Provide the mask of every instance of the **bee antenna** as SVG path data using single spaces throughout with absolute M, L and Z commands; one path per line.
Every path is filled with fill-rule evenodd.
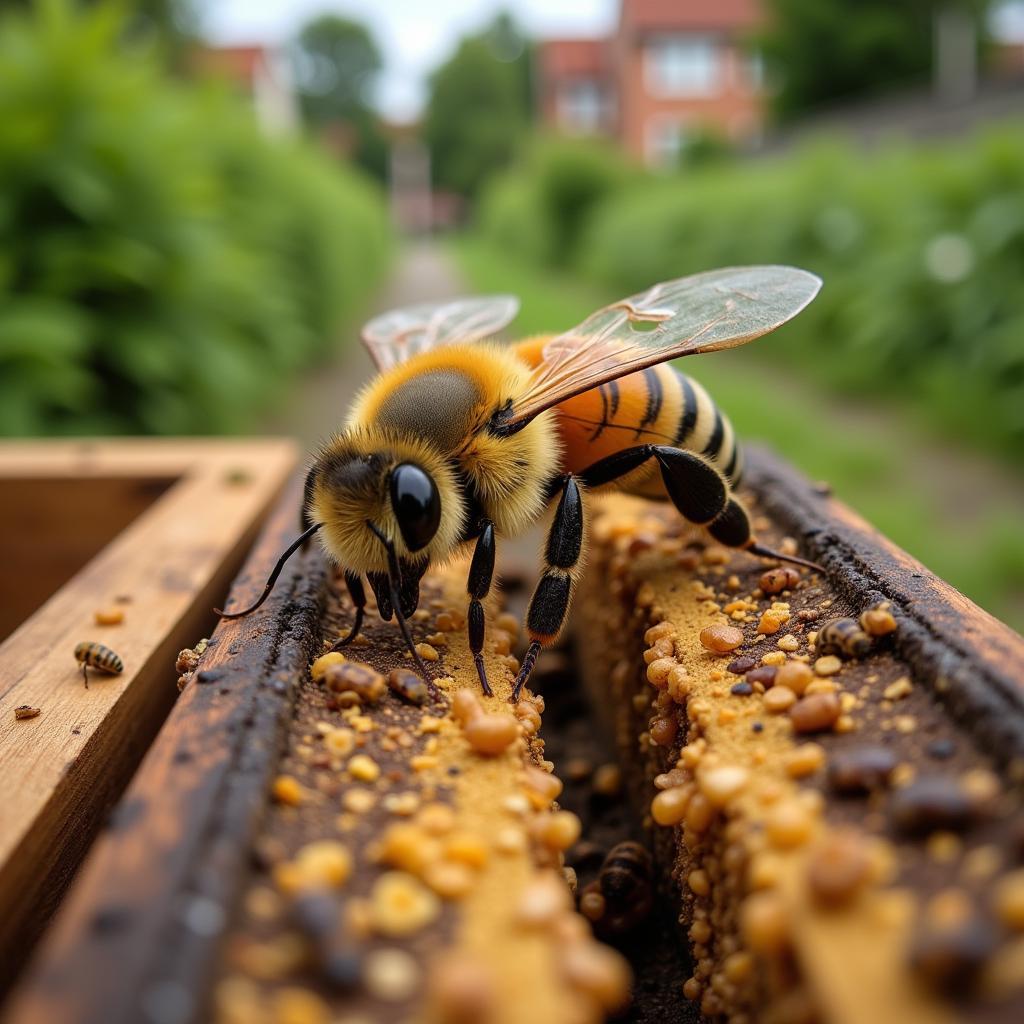
M 804 559 L 794 555 L 787 555 L 763 546 L 759 544 L 751 544 L 746 549 L 748 552 L 761 557 L 773 559 L 800 565 L 824 574 L 826 571 L 823 566 L 812 561 Z
M 432 685 L 432 679 L 415 646 L 408 623 L 402 611 L 399 590 L 401 578 L 401 570 L 393 544 L 373 522 L 367 520 L 367 526 L 385 547 L 388 557 L 389 569 L 388 578 L 391 603 L 400 629 L 407 646 L 424 680 Z
M 228 613 L 218 608 L 214 608 L 214 613 L 223 619 L 236 619 L 246 616 L 260 607 L 270 594 L 287 560 L 316 532 L 325 524 L 317 523 L 307 528 L 296 540 L 291 543 L 278 560 L 268 579 L 264 589 L 258 600 L 248 608 L 242 611 Z

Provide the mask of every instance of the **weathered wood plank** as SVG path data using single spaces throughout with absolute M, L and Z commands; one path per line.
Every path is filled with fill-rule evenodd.
M 201 675 L 184 691 L 176 708 L 175 723 L 151 749 L 111 823 L 111 830 L 100 842 L 84 866 L 75 890 L 46 946 L 47 955 L 39 972 L 9 1007 L 9 1020 L 127 1021 L 184 1019 L 193 1013 L 192 992 L 180 985 L 181 977 L 200 977 L 211 967 L 209 947 L 222 928 L 228 903 L 244 872 L 245 841 L 262 806 L 267 774 L 276 761 L 278 731 L 291 712 L 291 681 L 299 677 L 315 644 L 324 578 L 323 559 L 313 550 L 291 560 L 268 603 L 250 618 L 218 627 L 200 664 Z M 232 591 L 232 602 L 248 603 L 258 594 L 280 551 L 295 535 L 298 488 L 294 486 L 279 504 Z
M 8 983 L 60 898 L 109 807 L 123 789 L 177 696 L 173 665 L 176 652 L 199 638 L 213 621 L 211 609 L 224 593 L 266 512 L 296 464 L 296 450 L 290 442 L 119 441 L 99 444 L 30 442 L 0 445 L 0 475 L 8 479 L 170 479 L 176 482 L 0 646 L 0 770 L 8 787 L 0 817 L 0 988 Z M 126 663 L 123 676 L 94 676 L 88 690 L 71 652 L 80 640 L 97 640 L 115 649 Z M 125 619 L 119 626 L 96 626 L 93 613 L 121 598 Z M 25 704 L 43 709 L 37 718 L 16 721 L 12 709 Z
M 897 640 L 897 654 L 930 684 L 955 717 L 1012 770 L 1015 778 L 1024 781 L 1024 638 L 965 597 L 877 531 L 847 506 L 814 486 L 769 451 L 754 448 L 746 480 L 757 491 L 763 509 L 803 542 L 829 573 L 830 582 L 847 597 L 862 602 L 891 599 L 905 615 Z
M 214 968 L 222 981 L 238 980 L 236 955 L 251 936 L 247 894 L 269 884 L 268 865 L 296 855 L 310 840 L 341 840 L 355 862 L 341 898 L 350 906 L 369 897 L 384 870 L 372 852 L 397 819 L 387 802 L 399 797 L 452 808 L 451 836 L 472 837 L 485 851 L 467 890 L 449 896 L 439 917 L 406 930 L 394 926 L 358 942 L 367 972 L 358 984 L 341 986 L 316 972 L 317 957 L 275 980 L 257 998 L 268 1003 L 298 988 L 333 1012 L 395 1022 L 425 1013 L 427 979 L 436 957 L 446 953 L 483 966 L 495 992 L 494 1024 L 516 1024 L 527 1017 L 539 1024 L 594 1024 L 603 1017 L 601 1004 L 622 995 L 623 971 L 613 953 L 596 951 L 587 926 L 570 910 L 568 889 L 560 898 L 552 851 L 532 845 L 529 832 L 550 809 L 551 790 L 528 797 L 523 767 L 543 757 L 543 746 L 524 728 L 491 758 L 475 753 L 448 702 L 458 688 L 480 692 L 464 624 L 466 563 L 427 575 L 414 627 L 419 635 L 445 628 L 436 669 L 441 699 L 421 706 L 390 693 L 358 709 L 360 744 L 328 764 L 309 752 L 319 725 L 355 726 L 326 687 L 310 680 L 306 661 L 319 647 L 321 630 L 333 636 L 348 623 L 352 611 L 333 583 L 325 588 L 321 559 L 313 550 L 292 563 L 265 607 L 250 618 L 224 624 L 129 790 L 112 831 L 97 846 L 9 1008 L 9 1024 L 45 1019 L 56 1024 L 134 1024 L 143 1020 L 169 1024 L 216 1019 L 210 984 Z M 292 537 L 298 505 L 297 490 L 262 542 L 231 602 L 251 600 L 281 547 Z M 374 615 L 349 653 L 382 672 L 409 664 L 398 631 Z M 498 627 L 494 608 L 485 656 L 496 695 L 484 703 L 508 720 L 508 700 L 516 668 L 507 654 L 512 635 Z M 415 957 L 416 991 L 384 996 L 370 982 L 369 961 L 377 954 Z M 557 920 L 527 928 L 519 916 L 544 883 L 555 886 Z M 570 971 L 568 950 L 610 972 L 609 984 L 594 993 Z M 304 795 L 296 806 L 269 801 L 269 776 L 274 771 L 290 776 Z M 351 829 L 340 824 L 340 799 L 358 790 L 374 803 Z M 379 768 L 378 776 L 359 778 L 348 756 L 356 752 Z M 289 727 L 287 751 L 276 749 L 285 717 Z M 247 857 L 258 848 L 263 868 L 254 870 Z M 290 913 L 278 924 L 286 930 L 294 926 Z

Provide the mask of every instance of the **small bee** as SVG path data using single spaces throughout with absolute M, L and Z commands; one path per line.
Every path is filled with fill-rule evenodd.
M 581 911 L 596 924 L 603 935 L 613 935 L 628 932 L 648 916 L 653 906 L 653 869 L 650 855 L 644 847 L 633 841 L 624 841 L 612 848 L 604 859 L 598 878 L 583 889 L 580 900 Z
M 731 424 L 697 382 L 664 363 L 674 358 L 743 345 L 789 321 L 813 299 L 822 282 L 812 274 L 785 266 L 723 269 L 663 283 L 599 310 L 565 334 L 529 338 L 512 347 L 485 340 L 511 322 L 519 306 L 512 296 L 496 296 L 409 307 L 373 319 L 361 335 L 381 374 L 358 395 L 344 431 L 327 442 L 315 458 L 305 481 L 301 534 L 281 556 L 260 598 L 247 610 L 220 615 L 233 619 L 254 611 L 266 599 L 287 558 L 316 533 L 328 557 L 342 568 L 356 610 L 352 628 L 335 646 L 349 643 L 361 629 L 365 605 L 364 576 L 373 590 L 382 619 L 395 618 L 419 670 L 429 678 L 412 640 L 408 619 L 418 606 L 420 581 L 426 569 L 473 545 L 467 590 L 469 643 L 484 693 L 491 694 L 482 654 L 485 636 L 484 601 L 492 585 L 497 538 L 518 535 L 554 505 L 544 553 L 545 566 L 526 615 L 529 644 L 511 694 L 516 702 L 542 648 L 551 645 L 562 629 L 579 574 L 586 530 L 585 494 L 615 484 L 634 494 L 670 500 L 685 520 L 705 527 L 719 543 L 759 555 L 819 567 L 758 544 L 747 511 L 733 493 L 742 473 L 742 458 Z
M 603 863 L 599 878 L 600 887 L 608 908 L 616 914 L 639 913 L 643 916 L 650 910 L 652 899 L 652 864 L 650 855 L 644 847 L 633 841 L 626 841 L 618 844 L 610 850 Z
M 104 645 L 97 642 L 82 642 L 77 644 L 74 650 L 74 657 L 81 665 L 86 688 L 88 688 L 88 676 L 87 671 L 89 667 L 108 674 L 120 674 L 124 669 L 123 661 L 117 653 Z
M 837 655 L 845 659 L 863 658 L 871 651 L 872 639 L 853 618 L 839 617 L 830 620 L 823 624 L 818 631 L 816 642 L 816 652 L 820 654 L 830 654 Z

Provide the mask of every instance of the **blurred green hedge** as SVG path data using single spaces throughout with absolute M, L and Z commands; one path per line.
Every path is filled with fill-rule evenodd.
M 1009 124 L 971 139 L 923 149 L 894 148 L 868 155 L 844 143 L 823 144 L 780 158 L 728 165 L 669 178 L 635 178 L 594 202 L 571 242 L 568 265 L 610 294 L 630 294 L 656 281 L 718 266 L 763 262 L 792 263 L 820 273 L 826 286 L 809 310 L 756 348 L 761 358 L 781 358 L 836 391 L 897 396 L 953 436 L 966 437 L 1024 461 L 1024 135 L 1019 124 Z M 496 183 L 485 202 L 480 231 L 507 249 L 533 261 L 541 255 L 529 241 L 551 229 L 549 212 L 528 197 L 541 191 L 543 178 L 535 166 Z M 515 230 L 500 230 L 502 208 Z
M 617 193 L 638 177 L 612 148 L 597 142 L 542 138 L 531 144 L 520 169 L 499 176 L 488 188 L 480 204 L 478 219 L 482 232 L 499 246 L 528 260 L 554 266 L 568 266 L 577 250 L 581 234 L 587 227 L 590 216 L 601 201 Z
M 382 199 L 369 182 L 300 145 L 265 139 L 242 101 L 211 85 L 188 85 L 167 80 L 154 53 L 125 50 L 119 16 L 108 5 L 74 14 L 64 2 L 40 4 L 34 16 L 0 20 L 0 434 L 231 431 L 252 423 L 290 374 L 329 352 L 387 265 L 389 233 Z

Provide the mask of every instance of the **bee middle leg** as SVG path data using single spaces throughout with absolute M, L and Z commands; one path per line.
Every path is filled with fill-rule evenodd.
M 495 562 L 495 540 L 493 523 L 486 519 L 482 521 L 470 567 L 467 585 L 470 601 L 467 616 L 468 640 L 484 695 L 491 696 L 492 691 L 488 681 L 482 652 L 485 635 L 485 613 L 482 602 L 488 595 L 492 581 Z
M 561 493 L 548 535 L 545 551 L 545 568 L 532 597 L 527 614 L 527 627 L 530 643 L 514 684 L 511 701 L 516 702 L 531 673 L 541 649 L 553 642 L 561 630 L 570 604 L 573 584 L 573 570 L 577 567 L 582 549 L 585 521 L 581 490 L 574 476 L 567 474 L 556 479 L 551 489 L 551 497 Z

